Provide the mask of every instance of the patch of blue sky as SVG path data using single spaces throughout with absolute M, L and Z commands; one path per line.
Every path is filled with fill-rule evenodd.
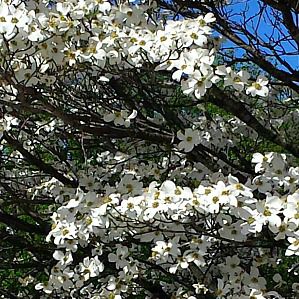
M 289 36 L 287 29 L 282 24 L 279 20 L 279 14 L 275 16 L 273 14 L 273 10 L 268 6 L 264 8 L 260 1 L 254 0 L 233 1 L 224 9 L 232 13 L 231 19 L 242 27 L 245 18 L 247 20 L 246 27 L 254 37 L 258 37 L 261 41 L 265 43 L 265 46 L 260 45 L 259 48 L 268 57 L 282 69 L 287 71 L 286 67 L 279 63 L 275 57 L 270 58 L 273 53 L 269 48 L 269 46 L 273 48 L 278 55 L 282 59 L 292 66 L 293 69 L 299 69 L 299 54 L 297 45 Z M 294 22 L 298 26 L 299 19 L 298 15 L 293 14 Z M 245 52 L 237 48 L 238 55 L 243 54 Z M 250 42 L 244 35 L 240 35 L 247 43 Z M 227 46 L 234 46 L 232 42 L 227 42 Z
M 299 54 L 297 45 L 291 38 L 287 38 L 289 35 L 288 31 L 278 19 L 279 15 L 275 17 L 272 10 L 269 6 L 263 7 L 262 1 L 258 0 L 229 0 L 229 4 L 223 8 L 223 11 L 230 14 L 230 20 L 240 25 L 242 29 L 244 19 L 247 19 L 246 28 L 254 37 L 258 37 L 262 42 L 257 48 L 266 56 L 265 57 L 279 68 L 286 71 L 289 71 L 282 63 L 277 60 L 270 49 L 272 46 L 279 58 L 288 63 L 294 70 L 299 70 Z M 242 57 L 245 53 L 245 51 L 229 40 L 226 40 L 223 45 L 224 48 L 233 49 L 235 57 Z M 239 36 L 248 44 L 254 41 L 247 39 L 249 38 L 239 32 Z M 294 21 L 297 26 L 299 26 L 299 16 L 294 14 L 293 15 Z M 165 2 L 171 4 L 173 0 L 165 0 Z M 177 18 L 181 18 L 178 15 Z

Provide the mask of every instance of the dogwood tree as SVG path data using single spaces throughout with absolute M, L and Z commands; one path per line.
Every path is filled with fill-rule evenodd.
M 117 1 L 95 0 L 41 1 L 1 0 L 0 5 L 0 136 L 1 140 L 0 199 L 0 232 L 1 236 L 0 291 L 1 298 L 90 298 L 94 299 L 149 298 L 163 299 L 228 298 L 297 298 L 299 293 L 298 273 L 299 257 L 299 216 L 298 69 L 298 3 L 294 1 L 254 0 L 236 1 L 184 0 L 162 1 Z

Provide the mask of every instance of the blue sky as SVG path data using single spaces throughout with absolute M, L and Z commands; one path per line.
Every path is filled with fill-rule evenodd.
M 280 23 L 281 27 L 281 31 L 277 30 L 277 29 L 273 31 L 273 27 L 276 27 L 271 24 L 271 21 L 275 22 L 275 18 L 271 14 L 271 10 L 269 7 L 264 10 L 263 16 L 264 17 L 260 18 L 258 13 L 260 9 L 259 3 L 262 1 L 254 0 L 245 1 L 243 0 L 236 1 L 232 0 L 232 5 L 229 5 L 226 9 L 230 9 L 232 13 L 236 14 L 232 19 L 235 21 L 240 22 L 241 18 L 238 14 L 242 13 L 248 18 L 250 18 L 250 22 L 247 23 L 248 28 L 252 27 L 251 32 L 254 36 L 258 36 L 262 39 L 267 42 L 269 41 L 269 36 L 272 35 L 274 41 L 280 39 L 285 35 L 288 35 L 287 31 Z M 284 50 L 290 54 L 288 55 L 280 55 L 280 57 L 290 64 L 294 69 L 299 69 L 299 55 L 297 47 L 296 49 L 296 44 L 291 41 L 286 41 L 281 43 Z M 237 54 L 238 56 L 243 54 L 244 52 L 238 49 Z M 278 68 L 286 70 L 285 67 L 278 63 Z M 280 50 L 280 46 L 276 45 L 275 48 L 278 52 Z M 226 46 L 233 46 L 233 44 L 228 41 Z M 259 24 L 258 29 L 255 33 L 254 27 L 255 28 L 257 24 Z M 274 43 L 271 44 L 274 46 Z

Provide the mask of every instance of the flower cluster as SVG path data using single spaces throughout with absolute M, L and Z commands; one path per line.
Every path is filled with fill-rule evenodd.
M 46 270 L 48 280 L 38 282 L 31 275 L 18 280 L 24 286 L 33 283 L 44 297 L 104 299 L 141 297 L 150 298 L 158 292 L 160 298 L 194 299 L 206 295 L 215 298 L 281 298 L 285 289 L 295 296 L 298 292 L 298 282 L 290 283 L 280 275 L 284 270 L 290 276 L 298 275 L 295 260 L 299 254 L 299 169 L 288 155 L 271 152 L 253 154 L 254 170 L 250 170 L 251 164 L 243 152 L 253 146 L 251 153 L 264 147 L 258 132 L 260 127 L 273 128 L 284 138 L 270 135 L 270 140 L 283 147 L 290 136 L 295 136 L 299 110 L 290 105 L 292 113 L 284 113 L 289 108 L 287 102 L 266 106 L 271 91 L 266 76 L 251 77 L 246 69 L 217 64 L 217 41 L 210 26 L 216 19 L 211 13 L 192 19 L 161 17 L 165 11 L 153 3 L 115 3 L 104 0 L 42 1 L 0 0 L 0 95 L 4 113 L 0 115 L 0 132 L 1 150 L 9 168 L 2 172 L 4 190 L 23 192 L 32 200 L 49 197 L 52 227 L 46 239 L 55 245 L 51 267 Z M 212 87 L 237 97 L 243 108 L 240 118 L 210 107 L 204 96 L 215 98 Z M 164 82 L 157 87 L 161 99 L 144 88 L 150 80 L 142 76 L 143 69 Z M 124 90 L 117 82 L 131 72 L 141 76 Z M 27 166 L 26 159 L 40 167 L 38 172 Z M 254 103 L 262 108 L 254 111 Z
M 157 65 L 155 71 L 167 70 L 172 72 L 172 78 L 180 82 L 185 94 L 194 94 L 196 98 L 201 98 L 212 85 L 222 80 L 225 86 L 231 86 L 240 92 L 249 83 L 246 93 L 255 96 L 268 96 L 267 80 L 261 76 L 252 84 L 248 82 L 249 74 L 245 71 L 235 72 L 230 68 L 223 66 L 215 68 L 213 64 L 215 60 L 215 49 L 208 48 L 208 41 L 212 40 L 210 24 L 216 20 L 211 13 L 192 20 L 190 19 L 174 21 L 168 20 L 164 23 L 155 17 L 155 6 L 122 4 L 118 6 L 112 6 L 107 0 L 98 2 L 88 1 L 79 1 L 59 2 L 47 5 L 41 2 L 33 2 L 27 5 L 21 1 L 13 1 L 9 3 L 1 1 L 1 21 L 0 32 L 2 36 L 0 40 L 1 53 L 0 65 L 4 68 L 10 68 L 12 72 L 7 80 L 6 85 L 16 86 L 21 83 L 27 86 L 35 86 L 42 83 L 51 86 L 57 78 L 62 77 L 68 72 L 69 68 L 81 68 L 84 64 L 90 72 L 94 72 L 104 82 L 113 77 L 113 68 L 128 69 L 139 67 L 148 62 Z M 13 52 L 13 59 L 7 59 Z
M 253 180 L 243 184 L 234 176 L 225 177 L 219 173 L 202 180 L 199 186 L 194 189 L 179 186 L 169 179 L 162 183 L 152 182 L 147 188 L 143 188 L 137 176 L 128 173 L 116 185 L 113 192 L 97 193 L 95 188 L 84 191 L 84 187 L 68 190 L 68 200 L 52 215 L 53 225 L 47 241 L 53 239 L 58 248 L 52 256 L 59 262 L 52 268 L 49 282 L 35 286 L 49 294 L 60 289 L 67 291 L 76 296 L 74 289 L 80 288 L 82 294 L 91 298 L 126 298 L 127 294 L 139 294 L 138 280 L 146 276 L 148 267 L 152 268 L 152 281 L 160 283 L 162 288 L 179 298 L 193 298 L 200 293 L 209 293 L 218 298 L 247 298 L 251 296 L 262 298 L 273 295 L 279 298 L 279 294 L 274 289 L 270 289 L 263 274 L 263 267 L 271 261 L 274 270 L 279 260 L 271 248 L 282 245 L 281 249 L 287 257 L 299 255 L 299 216 L 298 168 L 287 167 L 286 156 L 273 153 L 269 153 L 265 155 L 255 154 L 253 160 L 259 173 Z M 157 279 L 160 273 L 178 274 L 190 283 L 184 283 L 179 278 L 171 285 Z M 79 248 L 92 247 L 91 256 L 79 261 L 74 259 Z M 90 281 L 97 276 L 97 285 Z M 217 284 L 213 279 L 218 276 Z

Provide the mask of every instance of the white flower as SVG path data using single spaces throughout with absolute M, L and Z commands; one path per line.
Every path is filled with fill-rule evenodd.
M 207 67 L 201 69 L 201 71 L 197 70 L 194 71 L 187 80 L 182 81 L 182 87 L 183 91 L 185 94 L 189 94 L 193 92 L 196 98 L 199 99 L 205 94 L 207 89 L 211 87 L 213 82 L 216 82 L 217 78 L 213 73 L 208 65 L 205 66 Z M 201 72 L 203 70 L 204 74 Z
M 231 70 L 224 79 L 224 86 L 231 86 L 238 91 L 242 91 L 250 76 L 248 72 L 242 70 L 237 73 Z
M 66 265 L 70 264 L 73 260 L 71 252 L 67 252 L 65 253 L 59 250 L 56 250 L 53 254 L 53 258 L 58 261 L 59 261 L 59 265 Z
M 195 289 L 195 293 L 198 294 L 202 293 L 205 294 L 208 292 L 208 288 L 206 288 L 204 284 L 196 283 L 198 284 L 194 284 L 192 285 Z
M 185 257 L 177 257 L 176 261 L 177 263 L 178 264 L 174 264 L 169 268 L 169 272 L 171 273 L 175 273 L 180 266 L 181 269 L 185 269 L 189 267 L 189 265 Z
M 261 277 L 259 272 L 258 268 L 254 267 L 251 267 L 250 272 L 251 273 L 247 273 L 247 272 L 244 274 L 243 283 L 253 289 L 265 289 L 266 287 L 266 279 L 263 277 Z
M 223 298 L 230 290 L 230 284 L 227 284 L 225 285 L 223 280 L 221 279 L 217 279 L 218 282 L 216 291 L 214 293 L 217 299 L 218 298 Z
M 79 269 L 82 275 L 84 276 L 85 280 L 88 280 L 89 278 L 97 276 L 98 274 L 104 270 L 104 265 L 99 261 L 97 256 L 93 258 L 85 257 L 83 260 L 83 262 L 79 263 Z
M 263 170 L 264 170 L 267 165 L 267 164 L 271 163 L 271 162 L 273 158 L 273 152 L 272 154 L 271 152 L 264 155 L 263 155 L 259 153 L 255 153 L 253 154 L 252 163 L 256 164 L 255 168 L 255 172 L 257 173 Z
M 228 240 L 233 240 L 238 242 L 242 242 L 246 240 L 246 236 L 244 236 L 241 232 L 241 225 L 240 227 L 241 221 L 237 221 L 236 223 L 228 225 L 224 225 L 219 231 L 220 236 Z
M 188 250 L 184 252 L 184 256 L 185 256 L 187 262 L 190 263 L 194 262 L 193 263 L 200 268 L 204 266 L 205 266 L 206 263 L 202 254 L 200 251 Z
M 120 111 L 116 111 L 106 114 L 103 119 L 104 119 L 105 122 L 111 122 L 113 121 L 116 126 L 122 126 L 129 127 L 130 125 L 130 120 L 134 119 L 137 115 L 137 111 L 135 109 L 129 116 L 128 113 L 126 110 L 122 110 Z
M 259 192 L 263 193 L 270 192 L 272 188 L 272 184 L 265 180 L 266 179 L 262 176 L 258 176 L 254 178 L 252 182 L 252 188 L 254 189 L 256 188 Z
M 235 256 L 230 256 L 226 257 L 225 264 L 223 270 L 231 275 L 233 274 L 237 274 L 241 272 L 242 270 L 240 266 L 239 267 L 240 261 L 240 260 L 237 255 L 233 255 Z
M 276 235 L 274 239 L 277 240 L 284 240 L 286 237 L 286 235 L 290 236 L 292 233 L 297 227 L 295 223 L 287 221 L 287 218 L 284 218 L 284 219 L 279 226 L 269 224 L 269 228 L 272 232 L 276 234 Z
M 208 13 L 204 16 L 200 16 L 195 20 L 199 26 L 200 30 L 202 30 L 204 34 L 208 34 L 207 35 L 211 34 L 211 27 L 207 25 L 212 22 L 216 21 L 216 19 L 212 13 Z
M 252 94 L 250 95 L 255 96 L 257 95 L 262 97 L 266 97 L 269 93 L 269 89 L 266 85 L 269 83 L 268 79 L 263 76 L 258 76 L 258 77 L 255 83 L 254 81 L 251 86 L 246 89 L 246 94 Z
M 30 275 L 29 275 L 24 278 L 19 277 L 18 281 L 20 282 L 22 286 L 26 286 L 34 281 L 34 278 Z
M 245 295 L 241 295 L 240 298 L 243 299 L 253 298 L 258 299 L 264 299 L 267 297 L 264 297 L 261 291 L 254 288 L 249 288 L 245 286 L 244 288 L 247 294 Z
M 298 236 L 296 237 L 288 237 L 288 242 L 291 243 L 286 251 L 285 255 L 288 256 L 295 255 L 299 255 L 299 238 Z
M 168 259 L 170 256 L 177 257 L 181 253 L 179 248 L 178 247 L 178 237 L 176 237 L 171 240 L 170 239 L 167 243 L 163 241 L 158 241 L 157 240 L 156 245 L 153 249 L 152 247 L 152 258 L 154 259 L 163 261 L 168 260 Z
M 184 33 L 186 33 L 182 36 L 181 40 L 184 46 L 185 47 L 189 47 L 193 44 L 198 45 L 196 46 L 202 47 L 206 44 L 208 40 L 206 36 L 203 33 L 202 35 L 201 27 L 200 29 L 198 25 L 197 27 L 187 28 L 185 27 Z
M 200 143 L 199 132 L 198 130 L 193 130 L 190 128 L 186 128 L 184 134 L 180 131 L 178 131 L 177 136 L 181 141 L 178 145 L 178 148 L 183 151 L 188 152 L 192 151 L 193 148 Z
M 99 10 L 100 11 L 104 13 L 108 13 L 111 9 L 111 3 L 110 5 L 109 1 L 104 0 L 106 1 L 100 0 L 102 1 L 96 1 L 97 5 L 97 7 Z
M 9 6 L 4 2 L 6 1 L 1 1 L 0 6 L 0 34 L 6 34 L 8 35 L 12 33 L 14 29 L 14 25 L 10 20 L 11 14 L 10 16 Z
M 183 74 L 187 74 L 189 75 L 193 73 L 194 72 L 194 68 L 196 56 L 195 55 L 191 55 L 190 51 L 186 52 L 181 53 L 180 58 L 172 63 L 173 67 L 174 67 L 177 69 L 172 75 L 172 79 L 178 81 L 180 81 Z
M 265 199 L 267 200 L 262 200 L 256 203 L 256 208 L 257 210 L 261 215 L 264 219 L 264 224 L 268 223 L 272 226 L 277 226 L 278 228 L 281 224 L 281 218 L 276 214 L 279 214 L 282 208 L 282 203 L 281 199 L 277 196 L 269 196 Z
M 108 258 L 109 262 L 114 263 L 116 264 L 116 268 L 118 269 L 123 268 L 130 263 L 126 260 L 126 259 L 129 253 L 128 252 L 128 247 L 120 245 L 121 244 L 116 244 L 117 249 L 116 252 L 117 253 L 109 253 Z
M 297 294 L 299 293 L 299 283 L 293 283 L 292 286 L 293 291 Z
M 126 175 L 121 179 L 121 180 L 118 185 L 118 189 L 120 193 L 125 194 L 129 193 L 132 195 L 136 195 L 141 192 L 142 184 L 142 182 L 137 181 L 139 180 L 134 179 L 134 176 L 130 174 Z

